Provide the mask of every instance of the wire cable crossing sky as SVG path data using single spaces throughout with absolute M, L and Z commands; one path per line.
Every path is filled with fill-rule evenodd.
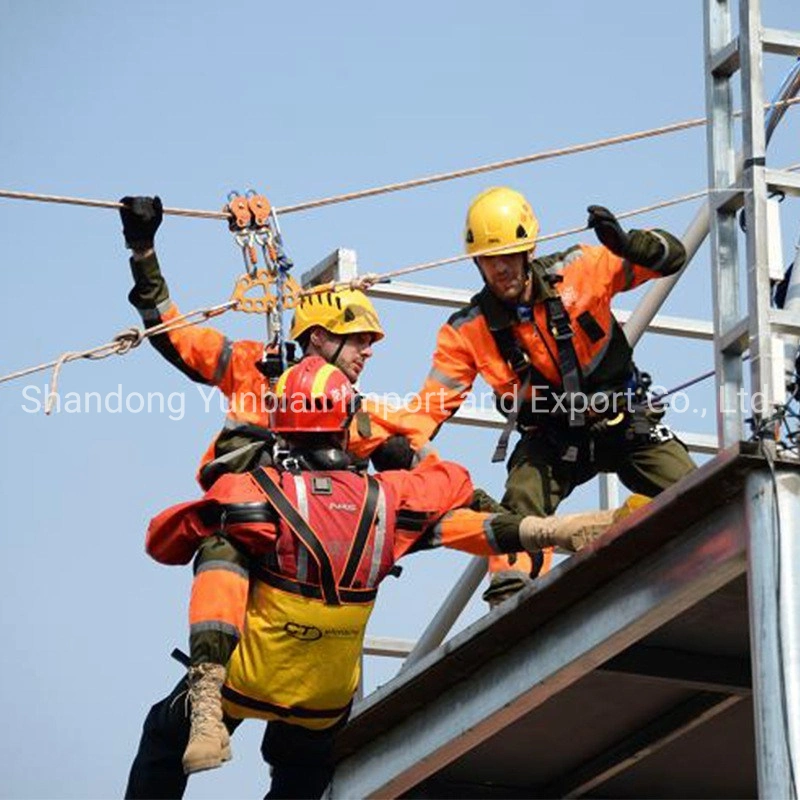
M 195 218 L 226 219 L 220 208 L 231 186 L 255 186 L 277 205 L 283 238 L 298 277 L 339 250 L 354 251 L 359 273 L 413 274 L 470 297 L 483 285 L 475 267 L 426 272 L 460 260 L 465 217 L 471 198 L 491 185 L 505 184 L 525 194 L 547 235 L 538 238 L 537 256 L 597 239 L 582 225 L 588 205 L 602 205 L 622 217 L 641 215 L 635 225 L 681 233 L 707 195 L 703 15 L 696 2 L 606 4 L 508 1 L 500 10 L 472 0 L 380 6 L 347 0 L 342 6 L 240 3 L 235 10 L 209 3 L 0 2 L 0 146 L 4 154 L 0 180 L 0 202 L 0 260 L 3 265 L 1 377 L 105 341 L 141 321 L 127 299 L 133 284 L 117 212 L 117 197 L 158 194 L 168 209 L 193 204 L 162 222 L 156 247 L 171 296 L 180 309 L 209 309 L 228 298 L 243 262 L 228 233 Z M 168 656 L 175 646 L 185 649 L 191 570 L 157 565 L 143 550 L 148 520 L 171 504 L 200 497 L 194 472 L 225 417 L 224 397 L 207 386 L 192 384 L 147 344 L 98 365 L 75 359 L 56 382 L 48 370 L 7 381 L 0 389 L 4 440 L 0 484 L 6 523 L 0 563 L 4 732 L 0 737 L 0 798 L 121 797 L 146 711 L 175 686 L 185 669 Z M 382 299 L 374 298 L 385 334 L 359 381 L 362 392 L 400 397 L 418 391 L 430 369 L 437 330 L 454 309 Z M 401 578 L 385 580 L 367 634 L 416 641 L 468 562 L 463 554 L 441 551 L 407 557 Z M 247 720 L 235 734 L 233 762 L 190 779 L 187 798 L 261 797 L 269 783 L 259 751 L 263 725 Z M 636 349 L 636 363 L 664 390 L 714 368 L 708 341 L 647 334 Z M 468 466 L 474 483 L 500 497 L 506 469 L 490 462 L 498 432 L 484 427 L 445 425 L 434 442 L 441 455 Z M 661 311 L 681 320 L 709 321 L 711 314 L 709 252 L 702 247 Z M 679 391 L 666 419 L 674 430 L 713 435 L 716 399 L 709 381 Z M 799 162 L 800 121 L 792 105 L 776 130 L 767 154 L 768 168 Z M 263 339 L 264 319 L 229 313 L 203 321 L 233 339 Z M 796 198 L 780 203 L 784 263 L 793 258 L 800 227 Z M 796 29 L 797 0 L 762 0 L 766 26 Z M 389 681 L 399 662 L 372 655 L 364 663 L 367 692 Z M 567 512 L 597 508 L 597 482 L 578 488 L 560 508 Z M 766 97 L 785 80 L 786 63 L 764 58 Z M 460 630 L 486 614 L 485 604 L 475 598 L 457 623 Z M 617 296 L 623 310 L 636 308 L 642 289 Z M 50 394 L 57 397 L 48 418 L 42 412 Z M 479 382 L 475 402 L 491 391 Z M 422 176 L 391 184 L 388 176 Z M 683 121 L 650 128 L 650 120 Z

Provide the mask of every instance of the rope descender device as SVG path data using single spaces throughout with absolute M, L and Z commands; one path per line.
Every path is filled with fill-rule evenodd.
M 289 274 L 294 264 L 285 251 L 276 213 L 268 199 L 250 188 L 244 196 L 235 191 L 230 192 L 224 210 L 229 213 L 229 225 L 235 241 L 242 251 L 246 272 L 237 280 L 231 299 L 236 302 L 235 309 L 246 313 L 264 313 L 267 325 L 267 339 L 259 369 L 272 381 L 276 380 L 288 366 L 295 361 L 295 344 L 286 341 L 283 312 L 294 308 L 301 297 L 301 288 Z M 257 248 L 261 250 L 264 267 L 259 268 Z

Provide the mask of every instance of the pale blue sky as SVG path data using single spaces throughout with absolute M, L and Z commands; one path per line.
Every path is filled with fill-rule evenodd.
M 687 0 L 448 2 L 340 3 L 66 2 L 0 0 L 0 188 L 114 200 L 125 194 L 159 193 L 167 206 L 218 209 L 231 188 L 261 190 L 278 206 L 662 125 L 705 115 L 701 3 Z M 61 392 L 185 393 L 185 413 L 180 421 L 166 413 L 25 413 L 26 397 L 40 397 L 49 374 L 0 388 L 3 434 L 0 479 L 4 524 L 0 565 L 2 652 L 0 798 L 121 796 L 146 709 L 178 679 L 181 669 L 167 656 L 174 645 L 184 646 L 189 569 L 159 567 L 142 550 L 146 522 L 161 507 L 197 495 L 193 476 L 200 455 L 222 422 L 221 413 L 205 413 L 201 394 L 147 345 L 123 358 L 67 365 L 61 377 Z M 546 233 L 581 224 L 590 202 L 622 211 L 701 189 L 706 183 L 704 128 L 647 141 L 289 216 L 281 220 L 287 247 L 301 272 L 338 247 L 355 248 L 363 271 L 385 270 L 458 253 L 465 206 L 476 192 L 503 182 L 527 193 Z M 0 374 L 103 342 L 138 319 L 125 298 L 131 282 L 117 212 L 0 200 L 3 347 Z M 226 300 L 242 263 L 223 222 L 168 217 L 159 233 L 158 247 L 174 298 L 184 310 Z M 401 580 L 387 579 L 369 631 L 375 635 L 416 638 L 468 560 L 460 554 L 439 553 L 409 558 Z M 424 376 L 443 309 L 379 303 L 387 335 L 365 373 L 364 390 L 412 392 Z M 267 784 L 258 753 L 260 724 L 251 721 L 236 735 L 232 765 L 191 779 L 188 797 L 261 797 Z M 668 387 L 711 367 L 710 348 L 647 336 L 636 359 Z M 441 452 L 468 465 L 476 481 L 499 496 L 505 471 L 488 463 L 496 433 L 450 427 L 438 439 Z M 705 246 L 665 310 L 672 314 L 710 319 L 709 255 Z M 777 167 L 798 161 L 798 112 L 791 109 L 774 139 L 769 162 Z M 711 433 L 712 390 L 691 391 L 692 409 L 669 420 L 678 429 Z M 418 282 L 477 289 L 480 281 L 466 262 L 415 277 Z M 697 201 L 632 221 L 681 233 L 699 206 Z M 797 0 L 764 0 L 766 24 L 797 29 Z M 262 320 L 228 315 L 218 324 L 236 337 L 260 337 Z M 766 60 L 768 97 L 791 65 L 787 58 Z M 797 208 L 787 201 L 784 216 L 787 259 L 798 234 Z M 368 686 L 387 680 L 396 664 L 368 662 Z M 595 484 L 567 504 L 571 510 L 596 503 Z M 485 610 L 476 600 L 463 621 L 473 620 Z M 619 307 L 633 308 L 636 295 L 620 299 Z

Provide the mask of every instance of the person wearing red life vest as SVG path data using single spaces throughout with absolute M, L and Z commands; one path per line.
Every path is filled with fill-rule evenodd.
M 218 559 L 231 557 L 228 605 L 237 607 L 238 643 L 231 652 L 214 660 L 211 651 L 193 652 L 189 673 L 191 728 L 183 763 L 193 771 L 219 766 L 230 757 L 229 729 L 245 716 L 269 720 L 263 753 L 271 766 L 272 784 L 268 797 L 320 797 L 331 776 L 331 747 L 335 731 L 346 721 L 359 678 L 359 663 L 365 628 L 380 582 L 391 572 L 397 559 L 409 553 L 442 545 L 484 555 L 557 545 L 577 550 L 607 529 L 615 512 L 595 512 L 544 519 L 464 510 L 475 494 L 468 472 L 457 464 L 430 457 L 411 470 L 387 471 L 373 477 L 353 469 L 345 447 L 349 423 L 359 399 L 346 375 L 319 357 L 308 357 L 286 371 L 277 384 L 270 428 L 279 436 L 271 466 L 221 476 L 200 500 L 179 504 L 153 518 L 145 542 L 150 555 L 164 564 L 187 564 L 198 552 L 193 590 L 217 570 L 205 571 L 212 541 L 218 546 Z M 207 609 L 190 608 L 190 623 L 194 626 Z
M 262 401 L 269 388 L 269 380 L 262 370 L 265 350 L 262 340 L 232 340 L 211 326 L 188 326 L 153 336 L 150 340 L 157 352 L 194 382 L 217 387 L 230 403 L 223 428 L 203 454 L 196 477 L 205 490 L 226 473 L 243 472 L 270 461 L 275 437 L 269 429 L 269 413 Z M 290 335 L 306 355 L 319 356 L 339 367 L 352 382 L 358 379 L 384 333 L 374 306 L 361 291 L 348 290 L 315 294 L 305 298 L 295 309 Z M 181 680 L 168 695 L 154 703 L 147 714 L 125 792 L 125 798 L 182 797 L 186 781 L 181 763 L 189 721 L 172 713 L 184 706 L 185 680 Z M 135 283 L 128 296 L 147 328 L 180 316 L 161 271 L 153 243 L 164 216 L 160 197 L 122 197 L 121 220 L 126 246 L 133 252 L 129 262 Z M 402 416 L 381 402 L 368 400 L 349 423 L 348 451 L 363 462 L 369 459 L 377 470 L 406 468 L 428 451 L 427 440 L 402 427 Z M 195 607 L 216 612 L 203 616 L 191 638 L 206 639 L 206 648 L 223 652 L 236 642 L 229 619 L 234 615 L 226 604 L 231 593 L 226 589 L 215 597 L 219 584 L 209 577 L 197 587 L 193 597 Z M 208 564 L 220 546 L 209 542 Z

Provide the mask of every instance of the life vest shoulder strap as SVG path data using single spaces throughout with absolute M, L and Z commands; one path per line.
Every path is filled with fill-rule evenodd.
M 265 469 L 258 469 L 250 473 L 265 493 L 276 511 L 284 522 L 301 541 L 311 554 L 318 566 L 323 597 L 327 605 L 340 605 L 341 603 L 331 560 L 320 538 L 292 504 L 281 488 L 269 475 Z
M 380 487 L 376 479 L 371 476 L 366 476 L 367 490 L 363 508 L 358 523 L 356 533 L 340 583 L 343 588 L 351 586 L 371 533 L 375 526 Z

